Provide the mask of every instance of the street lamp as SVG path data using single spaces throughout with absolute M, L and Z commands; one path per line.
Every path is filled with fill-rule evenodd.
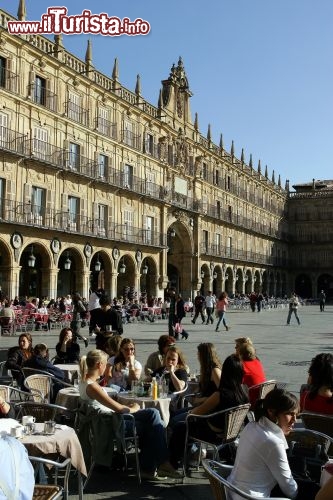
M 217 278 L 217 274 L 215 271 L 213 274 L 213 279 L 216 279 Z
M 97 254 L 97 260 L 96 260 L 94 268 L 96 272 L 99 272 L 101 269 L 101 263 L 99 259 L 99 254 Z
M 170 231 L 170 233 L 169 233 L 172 238 L 174 238 L 176 235 L 176 233 L 173 227 Z
M 29 257 L 28 258 L 28 265 L 30 268 L 34 268 L 35 266 L 36 257 L 34 256 L 33 251 L 33 245 L 31 245 L 31 252 Z
M 204 271 L 201 271 L 201 278 L 204 279 L 205 278 L 205 274 Z
M 148 267 L 146 263 L 142 268 L 142 274 L 147 275 L 148 271 Z
M 70 270 L 71 268 L 72 261 L 71 260 L 69 257 L 69 252 L 67 251 L 66 255 L 66 259 L 64 263 L 64 269 L 66 270 Z
M 122 259 L 122 262 L 119 267 L 119 271 L 122 275 L 123 274 L 126 272 L 126 266 L 123 261 L 123 257 Z

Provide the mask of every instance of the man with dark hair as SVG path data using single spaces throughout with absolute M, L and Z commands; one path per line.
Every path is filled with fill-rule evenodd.
M 205 322 L 205 317 L 203 312 L 204 308 L 205 301 L 205 297 L 198 291 L 197 295 L 194 300 L 194 302 L 195 314 L 192 320 L 192 322 L 194 325 L 198 317 L 200 313 L 202 321 L 203 325 Z
M 115 332 L 119 335 L 122 335 L 123 331 L 121 312 L 112 307 L 111 304 L 112 302 L 109 296 L 103 294 L 100 299 L 100 309 L 98 309 L 94 318 L 95 322 L 91 325 L 96 335 L 96 348 L 104 350 L 105 341 L 108 336 L 110 336 L 111 332 Z

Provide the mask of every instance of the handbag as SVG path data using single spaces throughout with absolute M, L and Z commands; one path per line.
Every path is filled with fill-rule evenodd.
M 178 321 L 176 324 L 175 322 L 174 328 L 174 332 L 177 334 L 181 334 L 183 330 L 182 326 Z

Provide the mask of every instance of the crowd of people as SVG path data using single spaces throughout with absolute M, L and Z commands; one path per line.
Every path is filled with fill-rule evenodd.
M 54 360 L 49 360 L 47 345 L 43 343 L 33 344 L 31 335 L 26 332 L 18 336 L 18 345 L 8 350 L 7 365 L 20 388 L 25 390 L 23 368 L 42 370 L 56 376 L 59 381 L 64 380 L 63 371 L 54 364 L 75 363 L 79 365 L 80 377 L 79 392 L 87 407 L 124 415 L 126 434 L 132 433 L 131 420 L 125 416 L 133 413 L 140 441 L 142 477 L 151 480 L 182 477 L 182 461 L 184 454 L 187 415 L 207 415 L 250 402 L 255 417 L 254 421 L 247 423 L 241 433 L 229 481 L 244 492 L 257 496 L 283 495 L 300 500 L 326 500 L 332 492 L 331 482 L 320 491 L 317 484 L 308 484 L 293 475 L 288 461 L 286 436 L 291 432 L 300 411 L 311 411 L 333 416 L 333 354 L 321 352 L 312 359 L 306 383 L 301 389 L 300 399 L 283 389 L 275 388 L 261 401 L 250 388 L 267 380 L 265 368 L 250 337 L 235 338 L 235 351 L 221 360 L 213 343 L 201 342 L 197 347 L 198 361 L 200 369 L 197 394 L 190 399 L 189 407 L 172 409 L 167 435 L 159 412 L 156 408 L 141 410 L 137 404 L 124 405 L 108 395 L 103 387 L 108 386 L 119 392 L 130 390 L 133 382 L 143 381 L 150 382 L 156 378 L 165 379 L 170 393 L 177 393 L 187 387 L 191 371 L 186 361 L 184 353 L 177 343 L 184 330 L 177 331 L 176 325 L 180 325 L 188 310 L 194 324 L 200 315 L 204 325 L 216 324 L 215 331 L 222 323 L 227 332 L 230 328 L 226 318 L 228 298 L 225 292 L 217 298 L 209 291 L 206 297 L 198 293 L 191 307 L 191 301 L 185 301 L 171 289 L 166 315 L 169 331 L 158 339 L 157 349 L 150 353 L 146 361 L 142 360 L 133 339 L 124 336 L 124 314 L 118 304 L 99 289 L 92 293 L 86 306 L 78 293 L 71 296 L 72 319 L 70 325 L 61 329 Z M 193 436 L 208 442 L 223 432 L 223 420 L 217 418 L 211 421 L 196 420 L 190 432 Z M 82 357 L 78 340 L 85 339 L 80 332 L 86 311 L 90 314 L 89 332 L 96 340 L 96 347 Z M 14 409 L 10 403 L 0 398 L 0 418 L 13 417 Z M 290 298 L 287 325 L 293 313 L 299 323 L 297 297 L 294 293 Z M 132 311 L 141 311 L 135 298 L 129 305 Z M 238 496 L 232 493 L 231 500 L 238 500 Z M 55 396 L 59 387 L 55 386 Z

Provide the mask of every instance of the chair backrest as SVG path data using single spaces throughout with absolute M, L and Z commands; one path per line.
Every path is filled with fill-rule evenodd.
M 224 439 L 224 442 L 227 443 L 235 440 L 238 436 L 241 430 L 244 423 L 246 417 L 250 408 L 250 404 L 244 404 L 229 409 L 225 411 Z
M 57 500 L 63 498 L 68 499 L 68 484 L 71 467 L 71 461 L 69 457 L 64 462 L 55 461 L 39 457 L 35 457 L 29 456 L 29 459 L 36 470 L 43 466 L 55 468 L 54 479 L 54 485 L 46 484 L 35 484 L 33 496 L 32 500 Z M 58 481 L 59 476 L 58 472 L 63 471 L 63 486 L 59 486 Z M 48 473 L 48 478 L 50 475 Z
M 262 399 L 270 392 L 276 387 L 276 380 L 269 380 L 259 384 L 255 385 L 249 388 L 249 393 L 253 392 L 257 392 L 258 394 L 257 400 L 258 399 Z
M 34 374 L 36 375 L 30 375 L 24 379 L 24 384 L 29 390 L 34 389 L 40 392 L 45 402 L 50 402 L 51 390 L 51 375 Z M 36 400 L 34 396 L 34 401 L 39 401 L 39 399 Z
M 52 404 L 44 403 L 39 403 L 28 401 L 24 402 L 16 403 L 17 417 L 18 419 L 25 415 L 31 415 L 35 417 L 37 423 L 42 423 L 48 420 L 56 420 L 57 415 L 63 413 L 67 412 L 67 408 L 62 406 Z
M 227 492 L 230 491 L 236 493 L 239 497 L 251 500 L 270 500 L 266 497 L 260 497 L 251 495 L 244 492 L 240 490 L 234 486 L 226 479 L 229 475 L 232 469 L 232 467 L 213 460 L 206 459 L 202 461 L 203 467 L 206 472 L 208 476 L 215 500 L 227 500 Z M 274 499 L 277 500 L 289 500 L 284 498 Z
M 333 415 L 329 415 L 317 413 L 309 412 L 302 412 L 299 416 L 302 420 L 303 423 L 306 428 L 318 431 L 328 435 L 328 436 L 333 437 Z
M 171 395 L 170 407 L 170 411 L 175 411 L 180 408 L 182 407 L 183 396 L 186 392 L 188 389 L 188 384 L 186 383 L 184 388 L 182 390 L 173 392 Z

